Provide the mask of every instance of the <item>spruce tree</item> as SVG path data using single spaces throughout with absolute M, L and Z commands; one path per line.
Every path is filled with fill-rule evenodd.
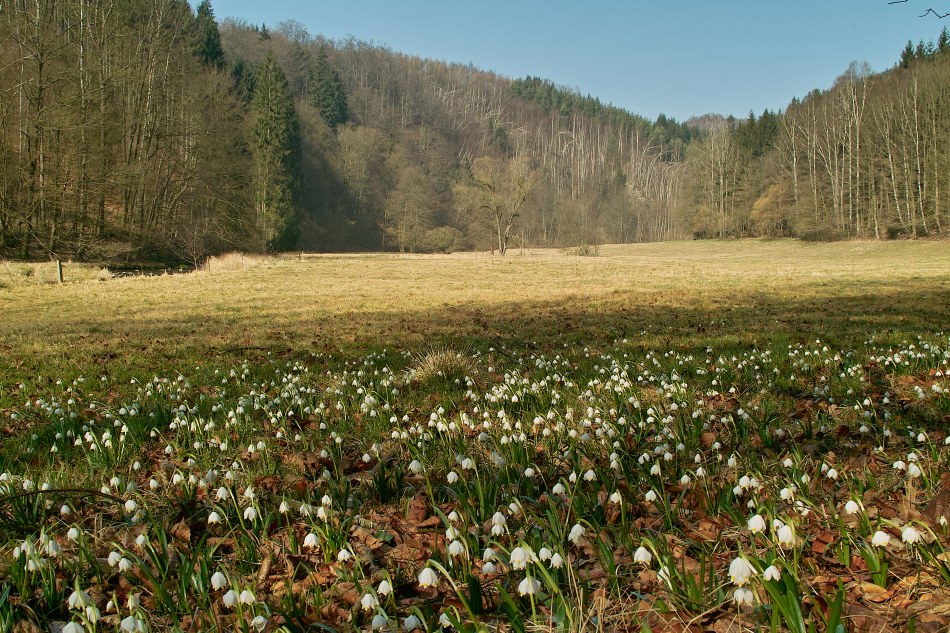
M 299 234 L 299 202 L 301 147 L 301 137 L 299 123 L 287 79 L 273 55 L 269 54 L 256 74 L 252 110 L 254 118 L 256 178 L 256 211 L 264 248 L 269 251 L 287 250 L 295 245 Z
M 348 120 L 348 109 L 347 98 L 344 84 L 338 72 L 330 65 L 325 47 L 321 47 L 318 53 L 316 61 L 311 70 L 310 95 L 311 102 L 331 128 L 335 128 Z
M 198 6 L 195 21 L 196 38 L 195 53 L 202 62 L 208 65 L 220 68 L 224 66 L 224 54 L 218 28 L 211 5 L 210 0 L 203 0 Z

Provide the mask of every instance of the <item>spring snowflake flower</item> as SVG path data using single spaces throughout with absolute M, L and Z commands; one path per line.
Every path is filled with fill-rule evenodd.
M 793 528 L 789 525 L 782 524 L 776 531 L 776 537 L 781 547 L 792 547 L 795 543 L 795 537 Z
M 377 593 L 384 596 L 393 593 L 393 588 L 391 584 L 388 580 L 384 579 L 380 583 L 377 588 Z
M 69 622 L 61 629 L 61 633 L 86 633 L 85 628 L 77 622 Z
M 251 622 L 251 626 L 259 633 L 263 632 L 267 625 L 267 618 L 262 615 L 256 615 Z
M 409 470 L 415 474 L 419 474 L 423 472 L 423 468 L 422 463 L 417 460 L 412 460 L 409 465 Z
M 907 526 L 902 532 L 902 541 L 909 544 L 913 545 L 920 541 L 922 537 L 919 531 L 911 526 Z
M 482 567 L 482 574 L 492 574 L 496 572 L 496 567 L 494 563 L 490 561 L 486 561 Z
M 616 504 L 621 504 L 622 500 L 621 492 L 615 491 L 610 495 L 609 500 L 610 502 Z
M 646 566 L 650 565 L 653 557 L 651 552 L 644 546 L 640 546 L 634 553 L 633 560 L 638 563 L 641 563 Z
M 250 521 L 255 521 L 257 514 L 257 510 L 252 506 L 248 506 L 250 507 L 246 508 L 243 514 L 244 519 Z
M 286 514 L 290 511 L 290 507 L 289 503 L 285 500 L 283 500 L 280 505 L 279 508 L 279 512 L 282 514 Z
M 564 494 L 566 490 L 564 485 L 558 481 L 552 488 L 552 493 L 558 495 Z
M 518 588 L 519 594 L 523 596 L 528 595 L 533 595 L 540 591 L 541 585 L 540 581 L 531 577 L 527 577 L 519 583 Z
M 465 548 L 462 542 L 458 540 L 453 540 L 448 547 L 448 553 L 453 557 L 459 556 L 465 554 Z
M 518 570 L 524 569 L 529 560 L 529 556 L 526 550 L 521 547 L 516 547 L 511 553 L 509 563 L 513 569 Z
M 213 524 L 220 523 L 222 519 L 220 515 L 217 511 L 212 511 L 209 515 L 207 520 L 208 524 Z
M 456 483 L 459 479 L 459 475 L 454 471 L 450 471 L 447 475 L 447 483 L 452 484 Z
M 304 540 L 303 546 L 307 548 L 315 548 L 319 546 L 319 540 L 316 534 L 311 532 L 307 534 Z
M 580 543 L 580 539 L 583 537 L 586 532 L 585 528 L 579 524 L 575 524 L 571 529 L 567 539 L 577 545 Z
M 91 604 L 92 600 L 89 593 L 81 590 L 79 591 L 74 590 L 67 599 L 67 604 L 70 609 L 77 610 L 83 609 L 87 606 Z
M 764 519 L 761 515 L 757 514 L 748 520 L 748 529 L 754 534 L 756 534 L 764 531 L 766 527 L 766 523 Z
M 883 531 L 879 530 L 874 533 L 872 537 L 872 545 L 876 547 L 886 547 L 891 539 L 890 535 Z
M 360 600 L 361 608 L 366 611 L 371 611 L 375 609 L 378 604 L 377 598 L 373 595 L 369 593 L 365 593 Z
M 907 468 L 907 476 L 910 478 L 917 478 L 922 475 L 922 471 L 916 462 L 911 462 Z
M 550 564 L 551 568 L 559 568 L 564 565 L 564 560 L 560 553 L 554 553 L 550 560 Z
M 751 578 L 756 572 L 748 560 L 740 556 L 733 560 L 729 568 L 729 575 L 732 582 L 741 587 L 749 583 Z
M 778 581 L 781 577 L 781 573 L 779 569 L 774 565 L 770 565 L 763 573 L 763 577 L 766 581 L 771 580 Z
M 422 623 L 418 616 L 411 614 L 404 619 L 402 626 L 405 631 L 410 631 L 422 628 Z
M 222 597 L 222 601 L 225 607 L 232 608 L 236 607 L 239 601 L 238 594 L 234 589 L 229 589 Z
M 373 617 L 371 624 L 372 630 L 381 630 L 386 628 L 389 624 L 387 619 L 383 614 L 378 614 Z
M 849 515 L 853 515 L 859 512 L 860 508 L 859 504 L 853 500 L 849 500 L 845 505 L 845 512 Z
M 657 500 L 657 495 L 655 491 L 651 489 L 647 491 L 644 497 L 645 501 L 651 503 Z
M 229 583 L 226 576 L 219 570 L 212 575 L 211 579 L 211 585 L 214 590 L 219 590 L 229 585 Z
M 744 587 L 740 587 L 735 590 L 733 597 L 734 601 L 739 605 L 752 605 L 754 602 L 754 593 L 749 589 Z
M 344 548 L 340 550 L 337 556 L 338 562 L 344 563 L 348 561 L 352 558 L 352 554 L 349 550 Z
M 594 471 L 595 470 L 590 469 L 585 472 L 584 476 L 584 480 L 590 482 L 596 480 L 596 475 Z
M 418 576 L 418 582 L 422 588 L 427 588 L 436 586 L 438 583 L 438 578 L 436 572 L 429 567 L 425 567 L 420 572 Z

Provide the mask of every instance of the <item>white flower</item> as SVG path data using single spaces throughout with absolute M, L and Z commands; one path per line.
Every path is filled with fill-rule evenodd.
M 920 541 L 922 537 L 920 533 L 915 528 L 911 526 L 907 526 L 902 533 L 902 541 L 909 544 L 914 544 Z
M 415 474 L 419 474 L 423 471 L 423 467 L 421 463 L 417 460 L 412 460 L 409 465 L 409 470 Z
M 524 474 L 525 478 L 530 478 L 534 477 L 535 473 L 534 469 L 530 467 L 529 467 L 525 469 Z
M 458 540 L 453 540 L 448 547 L 448 552 L 450 556 L 455 557 L 461 555 L 465 553 L 465 548 L 462 542 Z
M 777 540 L 782 547 L 789 547 L 794 545 L 795 539 L 794 531 L 790 525 L 781 525 L 776 532 Z
M 267 618 L 262 615 L 256 615 L 251 622 L 251 626 L 260 633 L 266 628 L 267 622 Z
M 872 545 L 879 547 L 886 547 L 890 540 L 890 535 L 883 531 L 879 530 L 874 533 L 872 537 Z
M 645 501 L 651 503 L 657 500 L 657 495 L 655 491 L 651 489 L 647 491 L 644 497 Z
M 519 583 L 518 588 L 519 594 L 523 596 L 536 594 L 541 589 L 541 583 L 537 580 L 531 577 L 527 577 Z
M 213 510 L 209 515 L 207 520 L 209 524 L 213 524 L 220 523 L 222 519 L 219 513 Z
M 509 563 L 513 569 L 518 570 L 524 569 L 529 559 L 526 550 L 521 547 L 517 547 L 512 550 Z
M 754 601 L 754 594 L 749 588 L 740 587 L 735 590 L 733 598 L 736 603 L 740 605 L 752 605 Z
M 393 593 L 393 588 L 391 584 L 388 580 L 384 579 L 380 583 L 377 588 L 377 593 L 384 596 Z
M 826 473 L 826 477 L 830 479 L 835 480 L 838 478 L 838 473 L 836 469 L 832 468 Z
M 732 582 L 740 587 L 749 583 L 751 578 L 756 572 L 748 560 L 740 556 L 733 560 L 729 568 L 729 575 Z
M 367 611 L 371 611 L 375 609 L 378 604 L 377 598 L 373 595 L 369 593 L 365 593 L 361 598 L 360 602 L 362 609 Z
M 622 497 L 620 491 L 615 491 L 610 495 L 609 499 L 610 503 L 619 504 L 622 502 Z
M 413 614 L 406 617 L 403 621 L 403 629 L 406 631 L 411 631 L 417 629 L 422 628 L 422 623 L 420 619 L 415 615 Z
M 572 542 L 577 546 L 584 535 L 586 531 L 584 527 L 579 524 L 575 524 L 571 529 L 567 539 Z
M 338 562 L 347 562 L 352 558 L 352 554 L 349 550 L 344 548 L 340 550 L 337 556 Z
M 382 630 L 388 626 L 388 622 L 386 617 L 382 614 L 378 614 L 373 617 L 371 624 L 371 628 L 374 630 Z
M 635 562 L 644 564 L 646 566 L 650 565 L 653 557 L 651 552 L 644 546 L 641 546 L 635 551 L 633 559 Z
M 122 557 L 121 553 L 113 550 L 108 554 L 107 561 L 110 566 L 113 567 L 117 566 Z
M 422 588 L 427 588 L 435 586 L 438 584 L 438 578 L 436 572 L 429 567 L 425 567 L 418 575 L 418 582 Z
M 67 603 L 70 609 L 74 609 L 76 610 L 83 609 L 91 603 L 91 597 L 89 593 L 84 591 L 80 591 L 78 592 L 74 590 L 67 599 Z
M 773 580 L 777 581 L 781 578 L 781 573 L 779 569 L 774 565 L 770 565 L 763 573 L 763 578 L 766 580 Z
M 69 622 L 61 629 L 61 633 L 86 633 L 84 627 L 76 622 Z
M 456 483 L 459 479 L 459 475 L 454 471 L 450 471 L 447 475 L 447 479 L 448 483 L 452 484 Z
M 117 565 L 118 569 L 123 572 L 129 571 L 133 566 L 132 562 L 128 559 L 123 556 L 119 561 Z
M 496 568 L 495 564 L 490 561 L 486 561 L 482 567 L 482 574 L 491 574 L 495 572 Z
M 256 595 L 251 591 L 245 588 L 240 594 L 239 599 L 242 604 L 252 604 L 256 602 Z
M 145 630 L 142 622 L 133 616 L 131 615 L 121 620 L 120 625 L 120 629 L 125 632 L 130 633 Z
M 81 535 L 81 533 L 79 529 L 75 527 L 71 527 L 67 533 L 67 539 L 74 541 L 78 541 Z
M 252 521 L 252 522 L 256 519 L 257 515 L 257 510 L 252 506 L 248 506 L 250 507 L 246 508 L 243 514 L 245 520 Z
M 229 585 L 229 583 L 226 576 L 219 570 L 212 575 L 211 580 L 211 584 L 214 590 L 219 590 Z
M 127 513 L 134 513 L 139 507 L 137 503 L 134 499 L 130 499 L 125 502 L 124 507 Z
M 907 468 L 907 476 L 911 478 L 917 478 L 921 476 L 922 472 L 919 466 L 915 462 L 911 462 Z
M 304 540 L 303 546 L 309 548 L 315 548 L 319 546 L 319 540 L 316 534 L 311 532 L 307 534 Z
M 282 500 L 282 501 L 279 507 L 279 511 L 281 514 L 285 514 L 289 512 L 290 508 L 289 504 L 286 500 Z
M 596 476 L 595 472 L 591 469 L 590 469 L 585 472 L 584 476 L 584 480 L 589 482 L 595 480 Z
M 231 608 L 237 606 L 238 602 L 238 593 L 233 589 L 231 589 L 222 596 L 222 602 L 226 607 Z
M 761 515 L 757 514 L 750 518 L 747 525 L 749 530 L 754 534 L 764 531 L 766 527 L 766 524 L 764 519 Z
M 554 553 L 550 561 L 550 566 L 553 568 L 560 568 L 564 564 L 564 560 L 560 553 Z
M 558 495 L 564 494 L 566 490 L 564 485 L 560 481 L 552 487 L 552 493 Z
M 906 465 L 904 461 L 900 460 L 893 462 L 892 468 L 896 470 L 904 470 L 906 469 Z

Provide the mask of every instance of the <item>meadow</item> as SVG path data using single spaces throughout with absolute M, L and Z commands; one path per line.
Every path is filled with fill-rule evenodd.
M 560 251 L 513 251 L 503 258 L 480 253 L 439 256 L 365 254 L 217 258 L 197 273 L 113 279 L 99 268 L 68 264 L 58 285 L 46 265 L 0 264 L 0 630 L 131 631 L 481 630 L 778 631 L 938 631 L 950 619 L 950 476 L 950 244 L 938 241 L 810 243 L 759 240 L 603 246 L 594 258 Z

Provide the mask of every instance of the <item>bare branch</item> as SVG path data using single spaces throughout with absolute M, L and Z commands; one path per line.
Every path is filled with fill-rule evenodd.
M 935 15 L 938 19 L 942 19 L 950 16 L 950 12 L 941 14 L 931 8 L 930 8 L 919 17 L 923 18 L 930 14 Z

